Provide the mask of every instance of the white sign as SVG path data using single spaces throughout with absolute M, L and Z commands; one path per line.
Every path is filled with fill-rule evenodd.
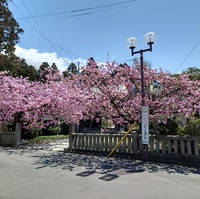
M 149 144 L 149 106 L 142 106 L 142 144 Z

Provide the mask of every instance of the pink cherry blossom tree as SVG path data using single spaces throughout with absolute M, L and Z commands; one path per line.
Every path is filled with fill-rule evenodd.
M 140 122 L 141 108 L 141 98 L 140 67 L 137 65 L 133 67 L 125 65 L 116 65 L 115 63 L 99 66 L 93 61 L 79 74 L 73 75 L 69 78 L 64 78 L 59 72 L 54 73 L 48 72 L 44 81 L 36 82 L 31 82 L 25 78 L 14 78 L 9 76 L 5 73 L 0 72 L 0 121 L 24 122 L 30 128 L 32 127 L 43 128 L 45 125 L 44 117 L 46 116 L 50 119 L 49 123 L 57 123 L 61 121 L 69 123 L 78 123 L 83 119 L 99 119 L 103 117 L 113 121 L 117 124 L 128 126 L 135 121 Z M 184 115 L 187 119 L 191 115 L 200 111 L 200 81 L 191 81 L 185 74 L 177 78 L 173 77 L 169 74 L 165 74 L 162 70 L 158 71 L 145 67 L 144 71 L 145 79 L 145 88 L 146 92 L 144 100 L 146 105 L 150 106 L 150 121 L 158 123 L 161 122 L 166 122 L 168 118 L 180 116 Z M 160 80 L 163 85 L 163 91 L 158 95 L 153 95 L 148 92 L 148 85 L 153 80 Z M 127 92 L 127 87 L 130 90 Z
M 51 123 L 56 123 L 62 121 L 69 123 L 78 123 L 82 118 L 85 111 L 84 106 L 85 94 L 81 90 L 74 86 L 74 81 L 67 79 L 63 78 L 60 73 L 50 73 L 46 77 L 47 79 L 45 83 L 39 82 L 30 82 L 28 79 L 20 77 L 21 78 L 15 78 L 8 76 L 4 73 L 0 73 L 0 121 L 11 121 L 15 123 L 22 122 L 26 124 L 30 128 L 32 127 L 43 128 L 45 124 L 44 117 L 47 115 Z
M 138 66 L 131 67 L 126 65 L 119 66 L 114 63 L 96 67 L 96 63 L 91 62 L 82 72 L 82 75 L 76 76 L 79 83 L 79 88 L 90 93 L 90 103 L 87 104 L 88 115 L 92 115 L 93 119 L 98 112 L 99 117 L 105 117 L 113 121 L 117 124 L 128 126 L 135 121 L 140 122 L 141 112 L 141 90 L 140 67 Z M 146 105 L 150 106 L 150 121 L 158 123 L 161 122 L 166 122 L 168 118 L 181 116 L 183 115 L 187 118 L 196 112 L 200 111 L 200 81 L 191 81 L 185 74 L 177 78 L 173 77 L 168 72 L 167 74 L 162 71 L 153 70 L 145 66 L 144 72 L 145 78 L 145 88 L 146 92 L 144 100 Z M 148 92 L 149 83 L 153 80 L 158 80 L 162 82 L 163 86 L 162 92 L 158 95 L 153 95 Z M 126 85 L 130 84 L 133 90 L 131 94 L 127 92 Z

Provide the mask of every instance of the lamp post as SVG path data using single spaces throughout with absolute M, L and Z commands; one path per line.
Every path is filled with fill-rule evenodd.
M 148 106 L 145 106 L 145 102 L 144 98 L 145 96 L 144 83 L 144 76 L 143 57 L 143 53 L 148 51 L 152 52 L 152 45 L 154 44 L 155 40 L 155 34 L 154 32 L 150 32 L 146 34 L 145 33 L 145 38 L 146 42 L 149 46 L 149 48 L 140 50 L 138 51 L 134 51 L 134 50 L 137 46 L 137 39 L 134 37 L 128 38 L 127 40 L 128 46 L 131 50 L 131 54 L 132 56 L 135 54 L 140 54 L 140 58 L 141 76 L 141 95 L 142 99 L 141 103 L 142 105 L 141 109 L 142 113 L 141 121 L 142 139 L 143 150 L 142 153 L 142 159 L 145 161 L 149 160 L 148 159 L 148 153 L 149 135 L 149 120 L 148 118 L 149 114 L 149 110 Z

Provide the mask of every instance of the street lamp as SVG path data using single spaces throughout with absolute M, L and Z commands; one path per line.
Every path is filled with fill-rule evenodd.
M 143 160 L 147 160 L 148 158 L 148 153 L 149 135 L 149 118 L 148 120 L 149 112 L 149 107 L 145 105 L 144 96 L 145 98 L 144 83 L 144 76 L 143 57 L 143 53 L 148 51 L 152 52 L 152 45 L 154 44 L 155 40 L 155 36 L 156 36 L 154 32 L 150 32 L 145 34 L 145 38 L 146 42 L 149 46 L 149 48 L 137 51 L 134 51 L 134 50 L 137 46 L 137 39 L 134 37 L 128 38 L 127 40 L 128 46 L 131 50 L 131 55 L 138 54 L 139 52 L 140 56 L 140 60 L 141 74 L 141 88 L 142 106 L 142 118 L 141 122 L 142 138 L 143 152 L 142 156 Z

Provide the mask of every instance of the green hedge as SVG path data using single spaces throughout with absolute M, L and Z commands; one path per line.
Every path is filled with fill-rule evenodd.
M 191 121 L 186 125 L 185 129 L 185 133 L 186 135 L 195 136 L 200 136 L 200 119 L 196 119 L 196 120 Z
M 177 135 L 178 133 L 178 124 L 176 120 L 174 119 L 168 119 L 166 124 L 162 123 L 158 124 L 150 124 L 150 128 L 154 129 L 154 133 L 156 131 L 158 134 L 163 135 Z
M 42 135 L 42 130 L 34 128 L 32 129 L 22 129 L 22 139 L 32 139 L 38 136 Z

